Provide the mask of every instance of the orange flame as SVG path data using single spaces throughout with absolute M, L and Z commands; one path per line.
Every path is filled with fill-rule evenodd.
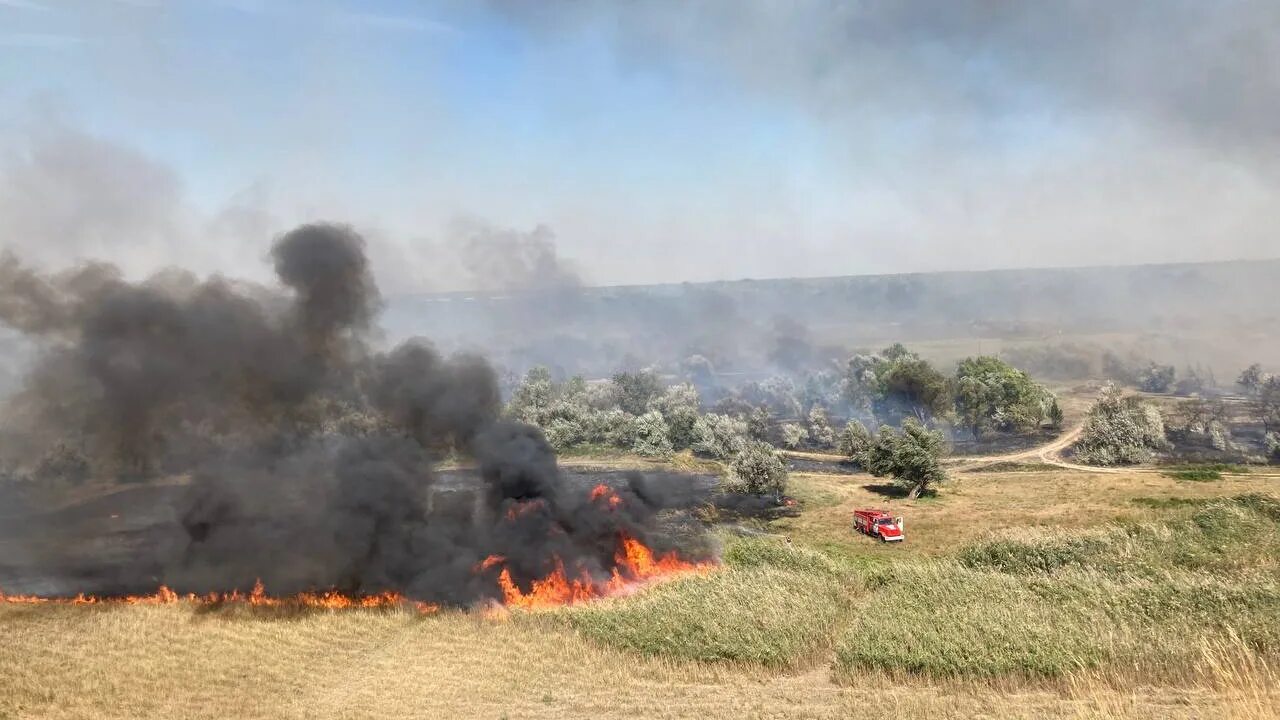
M 603 499 L 605 499 L 610 508 L 617 508 L 622 504 L 623 500 L 613 489 L 604 484 L 598 484 L 590 491 L 589 500 L 593 502 Z
M 225 593 L 191 594 L 180 595 L 162 584 L 154 594 L 113 597 L 103 597 L 80 594 L 72 598 L 54 598 L 32 595 L 7 595 L 0 590 L 0 604 L 31 604 L 92 605 L 110 603 L 134 605 L 167 605 L 182 602 L 201 605 L 243 604 L 258 607 L 302 607 L 319 609 L 380 608 L 407 606 L 424 613 L 435 613 L 440 607 L 432 603 L 411 600 L 398 593 L 386 592 L 370 595 L 346 595 L 336 591 L 306 592 L 280 597 L 267 595 L 260 580 L 247 595 L 236 590 Z
M 497 578 L 505 606 L 529 609 L 577 603 L 621 592 L 642 582 L 660 577 L 708 569 L 714 565 L 710 562 L 692 562 L 681 559 L 674 551 L 657 555 L 640 541 L 624 534 L 619 536 L 619 545 L 614 558 L 616 564 L 607 580 L 596 580 L 583 568 L 571 577 L 566 571 L 562 560 L 556 557 L 553 571 L 543 578 L 532 580 L 528 590 L 522 590 L 512 577 L 508 568 L 503 567 Z M 477 570 L 486 570 L 506 562 L 502 556 L 491 555 L 477 566 Z
M 544 507 L 545 503 L 541 498 L 529 501 L 518 503 L 511 506 L 505 514 L 506 521 L 514 521 L 519 517 L 540 508 Z

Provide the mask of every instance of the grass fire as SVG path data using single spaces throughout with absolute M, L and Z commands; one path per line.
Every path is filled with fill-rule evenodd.
M 124 282 L 110 266 L 96 265 L 55 276 L 40 276 L 9 257 L 3 262 L 4 319 L 44 342 L 48 359 L 35 371 L 22 398 L 32 410 L 20 432 L 31 450 L 67 442 L 64 409 L 83 408 L 75 443 L 91 450 L 94 471 L 114 472 L 125 481 L 162 475 L 189 477 L 173 494 L 134 493 L 115 515 L 151 519 L 123 538 L 114 558 L 86 556 L 71 524 L 29 522 L 20 535 L 24 555 L 35 561 L 16 580 L 27 588 L 50 588 L 37 594 L 95 602 L 178 596 L 197 602 L 289 603 L 317 607 L 362 607 L 399 603 L 460 607 L 495 602 L 524 607 L 584 601 L 663 574 L 703 567 L 714 561 L 714 547 L 679 519 L 698 502 L 697 493 L 662 478 L 630 473 L 590 487 L 563 475 L 540 429 L 501 419 L 496 375 L 482 358 L 471 355 L 440 356 L 425 340 L 411 340 L 384 353 L 372 350 L 367 341 L 380 300 L 359 236 L 344 226 L 310 225 L 281 236 L 271 251 L 284 293 L 245 289 L 226 279 Z M 467 466 L 443 484 L 433 466 L 447 457 Z M 75 378 L 92 377 L 92 389 Z
M 867 716 L 940 720 L 1278 720 L 1280 706 L 1280 0 L 1178 2 L 931 0 L 0 0 L 0 720 L 649 720 L 842 720 Z

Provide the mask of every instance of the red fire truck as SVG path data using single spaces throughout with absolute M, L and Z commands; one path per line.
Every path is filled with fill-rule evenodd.
M 854 526 L 857 531 L 870 536 L 879 538 L 882 542 L 895 542 L 904 540 L 903 518 L 893 516 L 885 510 L 875 509 L 856 509 L 854 513 Z

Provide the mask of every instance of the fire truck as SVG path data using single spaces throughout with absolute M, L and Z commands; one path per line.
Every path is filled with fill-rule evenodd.
M 904 540 L 904 531 L 903 518 L 893 516 L 885 510 L 875 509 L 856 509 L 854 513 L 854 528 L 861 533 L 878 538 L 883 542 L 898 542 Z

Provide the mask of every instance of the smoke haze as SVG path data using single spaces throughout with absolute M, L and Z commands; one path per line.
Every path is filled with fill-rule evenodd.
M 319 217 L 339 218 L 362 230 L 386 292 L 543 287 L 577 279 L 603 284 L 1273 257 L 1280 190 L 1275 116 L 1280 112 L 1280 13 L 1272 2 L 1065 3 L 919 2 L 458 3 L 226 2 L 192 0 L 180 3 L 70 3 L 45 13 L 40 2 L 1 7 L 0 52 L 25 69 L 0 99 L 0 143 L 8 149 L 0 198 L 6 243 L 38 264 L 61 253 L 94 257 L 108 244 L 129 246 L 111 254 L 132 278 L 173 263 L 268 282 L 249 241 Z M 517 237 L 523 245 L 503 257 L 518 266 L 478 272 L 469 247 Z M 482 230 L 458 230 L 457 218 L 478 218 Z M 238 51 L 225 54 L 219 40 L 233 35 Z

